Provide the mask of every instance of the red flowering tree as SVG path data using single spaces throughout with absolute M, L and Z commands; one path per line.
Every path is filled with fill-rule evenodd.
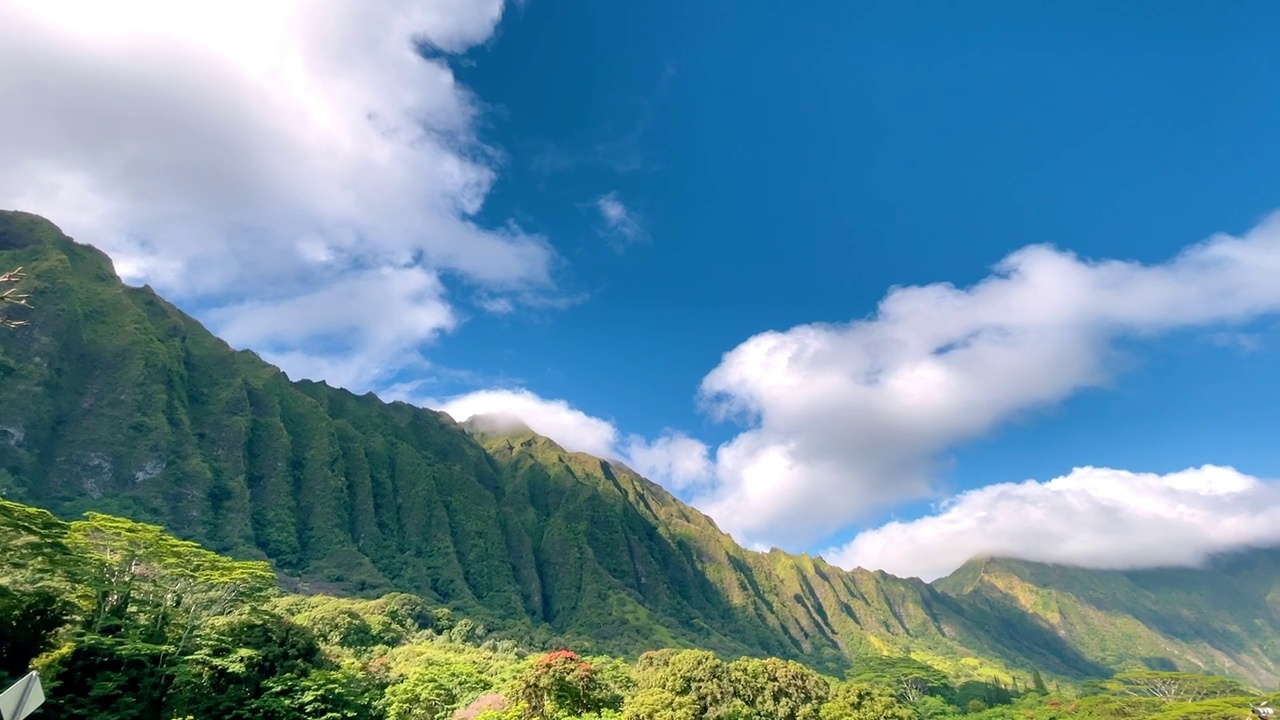
M 557 650 L 535 658 L 527 669 L 516 681 L 516 698 L 527 707 L 527 717 L 542 720 L 564 715 L 576 715 L 598 711 L 608 706 L 611 694 L 593 666 L 568 650 Z

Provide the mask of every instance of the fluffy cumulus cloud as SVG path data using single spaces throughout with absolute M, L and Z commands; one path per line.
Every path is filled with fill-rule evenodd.
M 604 458 L 622 461 L 643 475 L 674 490 L 681 490 L 709 480 L 713 470 L 706 445 L 679 432 L 667 431 L 651 442 L 637 435 L 622 436 L 613 422 L 583 413 L 564 400 L 543 398 L 525 389 L 487 389 L 442 400 L 422 399 L 419 403 L 441 410 L 460 422 L 479 416 L 489 416 L 494 425 L 511 425 L 517 421 L 537 433 L 549 437 L 568 450 L 588 453 Z M 402 394 L 403 399 L 413 399 Z
M 526 390 L 491 389 L 479 391 L 441 401 L 426 400 L 424 404 L 445 412 L 459 422 L 481 415 L 509 416 L 517 418 L 533 431 L 552 439 L 570 451 L 584 452 L 603 457 L 617 457 L 616 450 L 618 431 L 611 422 L 588 415 L 572 407 L 565 400 L 548 400 Z
M 937 514 L 909 522 L 896 522 L 862 533 L 846 546 L 826 552 L 827 559 L 846 567 L 863 566 L 930 580 L 946 575 L 973 556 L 990 555 L 1107 569 L 1196 565 L 1214 553 L 1245 547 L 1280 544 L 1280 525 L 1274 522 L 1274 509 L 1280 502 L 1280 485 L 1245 475 L 1229 467 L 1205 466 L 1165 475 L 1145 474 L 1088 466 L 1047 482 L 1003 483 L 969 491 L 945 503 Z
M 943 284 L 892 289 L 871 317 L 843 324 L 816 324 L 756 335 L 726 354 L 700 386 L 705 406 L 718 417 L 743 420 L 748 428 L 716 452 L 716 484 L 701 494 L 697 504 L 741 538 L 802 548 L 865 518 L 866 510 L 932 494 L 938 459 L 947 449 L 988 432 L 1016 414 L 1062 400 L 1077 390 L 1112 379 L 1116 340 L 1190 327 L 1229 324 L 1280 311 L 1280 217 L 1273 217 L 1242 237 L 1218 236 L 1188 248 L 1167 262 L 1149 265 L 1115 260 L 1091 261 L 1048 246 L 1028 246 L 1006 257 L 985 280 L 965 289 Z
M 489 229 L 474 220 L 494 179 L 493 153 L 474 136 L 478 105 L 441 58 L 487 40 L 503 12 L 503 0 L 393 0 L 373 4 L 351 0 L 199 0 L 177 3 L 158 0 L 14 0 L 0 4 L 0 95 L 13 99 L 0 116 L 0 206 L 43 213 L 78 239 L 106 249 L 127 281 L 151 283 L 189 307 L 214 308 L 206 315 L 233 343 L 259 345 L 294 374 L 326 376 L 342 363 L 341 383 L 366 386 L 399 364 L 417 359 L 412 349 L 458 322 L 441 279 L 452 275 L 475 286 L 495 308 L 547 290 L 554 256 L 545 241 L 512 225 Z M 300 352 L 303 348 L 331 348 L 330 353 Z
M 677 431 L 669 430 L 650 443 L 636 434 L 629 437 L 624 454 L 632 468 L 643 475 L 657 480 L 676 490 L 695 488 L 713 478 L 713 469 L 706 444 Z
M 711 453 L 705 443 L 673 431 L 651 441 L 620 434 L 612 423 L 524 391 L 484 391 L 444 404 L 456 418 L 479 412 L 508 412 L 569 447 L 623 459 L 641 472 L 685 494 L 745 544 L 803 549 L 865 519 L 867 511 L 934 494 L 938 465 L 946 450 L 992 430 L 1011 417 L 1113 379 L 1116 340 L 1199 326 L 1211 333 L 1231 333 L 1230 326 L 1280 310 L 1280 221 L 1277 216 L 1241 237 L 1216 236 L 1160 264 L 1086 260 L 1047 246 L 1029 246 L 1002 260 L 987 279 L 965 289 L 943 284 L 893 289 L 873 316 L 845 324 L 811 325 L 757 335 L 729 352 L 701 384 L 705 409 L 719 419 L 746 422 L 746 429 Z M 927 576 L 946 573 L 975 553 L 1018 554 L 1033 559 L 1105 567 L 1192 563 L 1211 551 L 1280 538 L 1256 516 L 1277 501 L 1272 486 L 1229 469 L 1208 467 L 1162 477 L 1088 468 L 1046 483 L 996 485 L 965 494 L 945 505 L 941 515 L 863 533 L 851 545 L 829 551 L 835 561 Z

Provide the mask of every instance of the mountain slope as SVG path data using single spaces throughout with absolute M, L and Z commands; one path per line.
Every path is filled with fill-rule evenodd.
M 0 267 L 26 266 L 33 306 L 30 326 L 0 333 L 0 496 L 48 508 L 67 518 L 91 509 L 152 523 L 232 557 L 269 559 L 290 586 L 367 594 L 400 588 L 457 608 L 481 620 L 522 626 L 540 646 L 559 639 L 580 649 L 630 653 L 661 646 L 698 645 L 725 653 L 788 656 L 836 673 L 862 652 L 905 652 L 971 676 L 1029 667 L 1066 677 L 1095 676 L 1132 659 L 1168 657 L 1261 679 L 1275 676 L 1266 654 L 1278 633 L 1267 602 L 1278 574 L 1275 562 L 1221 568 L 1253 601 L 1236 603 L 1226 619 L 1183 617 L 1189 629 L 1171 630 L 1172 616 L 1151 597 L 1165 588 L 1194 587 L 1204 613 L 1214 612 L 1216 578 L 1151 575 L 1129 594 L 1112 594 L 1110 576 L 1087 573 L 1054 591 L 1054 578 L 1023 571 L 998 575 L 993 565 L 971 566 L 935 586 L 878 572 L 845 571 L 813 557 L 745 551 L 701 514 L 621 464 L 567 451 L 526 429 L 457 424 L 444 414 L 308 382 L 294 382 L 252 353 L 235 351 L 149 289 L 124 287 L 104 254 L 68 239 L 49 222 L 33 215 L 0 211 Z M 1081 608 L 1069 623 L 1026 600 L 1032 590 L 1057 593 Z M 1108 621 L 1132 629 L 1116 641 L 1096 629 Z M 1239 636 L 1255 620 L 1266 641 Z M 1087 577 L 1104 578 L 1092 596 Z M 1168 637 L 1183 644 L 1165 652 Z
M 1018 666 L 1030 662 L 1059 674 L 1078 676 L 1105 672 L 1039 626 L 1016 620 L 992 624 L 986 616 L 974 617 L 963 604 L 922 582 L 864 570 L 846 571 L 815 558 L 780 552 L 758 553 L 741 548 L 715 526 L 714 522 L 624 466 L 566 450 L 524 429 L 507 433 L 476 432 L 507 478 L 506 505 L 532 540 L 533 567 L 543 570 L 541 609 L 553 620 L 567 609 L 575 613 L 576 631 L 594 638 L 608 637 L 628 608 L 642 607 L 664 620 L 701 629 L 706 637 L 726 635 L 772 654 L 803 658 L 819 667 L 838 668 L 850 657 L 871 652 L 912 652 L 940 663 L 958 662 L 968 656 L 970 672 L 985 666 L 978 657 Z
M 1275 686 L 1280 679 L 1280 614 L 1280 549 L 1259 549 L 1214 557 L 1204 568 L 1175 568 L 1133 571 L 1099 571 L 1005 559 L 976 559 L 934 585 L 971 606 L 1005 616 L 1030 613 L 1083 653 L 1109 667 L 1148 667 L 1154 669 L 1198 671 L 1242 677 L 1263 686 Z
M 539 637 L 570 636 L 582 644 L 629 651 L 662 645 L 695 643 L 727 652 L 805 657 L 819 666 L 837 668 L 874 636 L 909 644 L 928 643 L 950 656 L 969 654 L 954 638 L 977 634 L 944 596 L 921 583 L 873 573 L 847 573 L 810 558 L 745 552 L 702 515 L 620 465 L 566 452 L 543 437 L 486 437 L 489 449 L 446 415 L 307 382 L 294 382 L 250 352 L 236 352 L 149 289 L 124 287 L 104 254 L 66 238 L 51 223 L 27 213 L 0 213 L 0 263 L 27 267 L 34 307 L 31 326 L 0 335 L 0 493 L 71 517 L 90 509 L 163 525 L 176 534 L 237 557 L 266 557 L 282 573 L 316 586 L 362 593 L 403 588 L 496 621 L 524 621 Z

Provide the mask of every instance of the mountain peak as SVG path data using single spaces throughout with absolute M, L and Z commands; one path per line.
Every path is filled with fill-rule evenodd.
M 52 222 L 41 216 L 21 211 L 0 210 L 0 250 L 15 250 L 52 244 L 65 237 L 64 233 Z
M 514 414 L 502 412 L 493 412 L 473 415 L 462 422 L 461 426 L 473 435 L 481 437 L 537 435 L 524 421 Z

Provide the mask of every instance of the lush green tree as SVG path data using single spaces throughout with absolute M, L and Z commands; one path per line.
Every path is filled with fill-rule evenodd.
M 268 690 L 268 683 L 279 677 L 296 678 L 306 677 L 312 670 L 329 666 L 314 635 L 309 629 L 271 613 L 255 612 L 214 619 L 197 637 L 194 650 L 180 666 L 169 701 L 175 713 L 204 718 L 217 717 L 226 720 L 255 720 L 259 711 L 255 704 Z
M 829 683 L 820 675 L 799 663 L 772 658 L 765 659 L 743 658 L 729 664 L 729 681 L 736 697 L 750 712 L 751 716 L 763 720 L 817 720 L 819 709 L 826 700 L 829 693 Z
M 891 687 L 900 699 L 908 704 L 914 704 L 927 695 L 948 696 L 954 691 L 946 674 L 936 668 L 909 657 L 889 656 L 860 658 L 848 672 L 847 679 L 856 682 L 885 685 Z
M 646 653 L 639 658 L 636 671 L 638 686 L 642 689 L 664 690 L 674 696 L 689 699 L 699 718 L 727 718 L 741 714 L 728 665 L 712 652 L 700 650 L 663 650 Z
M 820 720 L 916 720 L 917 716 L 914 710 L 899 699 L 891 688 L 885 686 L 858 682 L 838 683 L 834 688 L 829 699 L 821 707 L 819 713 Z
M 56 644 L 56 632 L 68 624 L 75 610 L 74 606 L 58 592 L 43 588 L 27 591 L 15 591 L 0 584 L 0 687 L 5 687 L 28 671 L 32 660 Z
M 492 681 L 483 675 L 472 665 L 461 662 L 430 659 L 419 667 L 403 681 L 389 686 L 385 692 L 385 703 L 388 720 L 442 720 L 451 717 L 453 713 L 492 687 Z
M 265 720 L 374 720 L 381 717 L 380 691 L 366 675 L 351 667 L 330 670 L 315 670 L 303 676 L 280 675 L 265 681 L 265 694 L 252 703 L 253 716 Z
M 637 691 L 626 699 L 623 709 L 623 717 L 627 720 L 702 720 L 697 704 L 693 697 L 686 695 L 679 695 L 663 688 L 646 688 Z
M 88 515 L 86 520 L 65 524 L 40 511 L 0 500 L 0 539 L 12 553 L 0 579 L 0 624 L 14 628 L 3 635 L 5 672 L 17 671 L 37 653 L 59 643 L 59 647 L 33 663 L 42 673 L 48 691 L 61 699 L 45 712 L 59 717 L 102 717 L 117 713 L 140 718 L 161 717 L 168 694 L 197 633 L 213 619 L 257 602 L 274 592 L 274 574 L 266 564 L 233 561 L 163 533 L 160 528 L 102 515 Z M 53 634 L 62 625 L 68 625 L 62 636 Z
M 1105 686 L 1114 693 L 1139 697 L 1156 698 L 1166 702 L 1192 702 L 1221 697 L 1246 695 L 1246 691 L 1239 682 L 1226 678 L 1188 673 L 1146 670 L 1138 670 L 1116 674 Z
M 97 633 L 109 626 L 134 627 L 148 636 L 170 644 L 169 655 L 182 655 L 196 630 L 208 619 L 261 601 L 275 592 L 275 574 L 267 563 L 237 561 L 215 554 L 194 543 L 173 538 L 158 527 L 91 512 L 85 520 L 72 523 L 67 543 L 72 549 L 97 561 L 92 586 L 95 598 L 84 629 Z
M 526 671 L 520 675 L 515 684 L 515 697 L 527 707 L 527 718 L 551 718 L 566 714 L 570 715 L 597 712 L 603 709 L 613 700 L 610 690 L 596 672 L 594 667 L 569 650 L 558 650 L 539 656 L 532 661 Z
M 1032 691 L 1043 695 L 1048 694 L 1048 689 L 1045 683 L 1042 675 L 1038 669 L 1033 669 L 1032 674 Z
M 352 607 L 339 601 L 334 601 L 295 616 L 296 622 L 311 629 L 324 644 L 355 649 L 372 647 L 379 640 L 369 621 Z

